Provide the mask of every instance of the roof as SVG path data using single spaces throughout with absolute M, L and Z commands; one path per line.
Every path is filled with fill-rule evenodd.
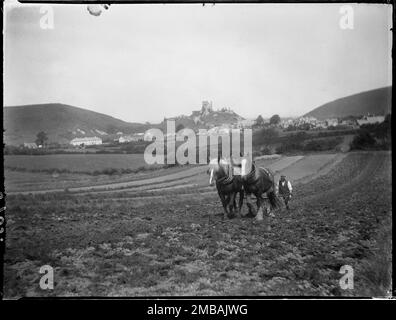
M 102 140 L 101 138 L 94 136 L 96 137 L 85 137 L 75 138 L 70 141 L 80 141 L 95 140 Z

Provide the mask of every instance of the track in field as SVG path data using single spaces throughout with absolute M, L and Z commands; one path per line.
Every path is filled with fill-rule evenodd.
M 274 172 L 276 181 L 279 179 L 280 174 L 286 174 L 288 178 L 294 183 L 306 183 L 320 175 L 325 174 L 341 161 L 347 155 L 343 154 L 327 154 L 325 155 L 318 155 L 285 157 L 266 166 Z M 110 190 L 96 191 L 100 193 L 109 193 L 126 192 L 132 197 L 137 195 L 142 196 L 158 196 L 163 192 L 167 193 L 163 196 L 168 196 L 173 190 L 176 194 L 190 195 L 198 193 L 215 193 L 215 187 L 208 187 L 208 177 L 205 173 L 207 168 L 205 166 L 192 175 L 186 172 L 184 178 L 174 180 L 167 176 L 162 177 L 156 181 L 162 181 L 160 182 L 143 185 L 138 183 L 133 187 L 128 187 L 121 190 Z M 256 163 L 260 166 L 265 164 L 260 162 Z M 88 194 L 84 192 L 82 195 Z
M 208 183 L 206 174 L 207 166 L 198 166 L 173 173 L 167 174 L 152 178 L 146 178 L 141 180 L 137 180 L 121 182 L 116 182 L 99 185 L 82 187 L 68 188 L 69 192 L 81 193 L 84 192 L 118 192 L 119 190 L 126 191 L 160 190 L 161 188 L 168 189 L 179 189 L 186 185 L 196 188 L 206 188 Z M 292 171 L 288 174 L 292 180 L 296 180 L 307 174 L 307 172 L 311 174 L 316 173 L 320 169 L 316 164 L 321 166 L 326 165 L 334 158 L 342 155 L 330 155 L 296 156 L 284 157 L 274 160 L 258 160 L 258 165 L 266 166 L 273 170 L 277 179 L 279 173 L 284 171 L 287 168 L 291 168 Z M 56 188 L 58 189 L 40 190 L 35 190 L 16 192 L 8 192 L 8 194 L 43 194 L 49 192 L 63 192 L 65 188 Z M 306 163 L 305 168 L 300 166 L 302 162 Z M 297 166 L 293 172 L 293 166 Z

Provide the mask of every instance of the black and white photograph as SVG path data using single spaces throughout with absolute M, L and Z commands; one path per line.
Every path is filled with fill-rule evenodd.
M 393 11 L 391 3 L 154 3 L 44 2 L 28 3 L 6 0 L 3 7 L 3 188 L 1 194 L 0 239 L 3 263 L 2 299 L 41 298 L 135 298 L 200 297 L 297 298 L 392 299 L 392 147 L 391 143 Z M 197 305 L 190 314 L 246 315 L 246 306 L 236 303 L 218 307 Z M 145 311 L 147 315 L 181 315 L 184 310 L 153 305 Z

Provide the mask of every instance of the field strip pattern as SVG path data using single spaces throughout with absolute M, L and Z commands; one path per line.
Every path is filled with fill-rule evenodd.
M 115 198 L 119 199 L 137 199 L 149 201 L 152 198 L 159 199 L 163 198 L 165 199 L 171 196 L 182 200 L 185 196 L 198 194 L 203 195 L 216 195 L 217 192 L 215 187 L 207 185 L 206 174 L 205 177 L 204 183 L 188 183 L 180 185 L 176 183 L 171 185 L 159 185 L 155 188 L 151 187 L 145 190 L 141 189 L 113 190 L 110 192 L 120 194 L 125 191 L 124 196 Z M 305 161 L 296 161 L 292 163 L 290 167 L 286 167 L 287 171 L 281 172 L 290 173 L 290 177 L 294 182 L 296 197 L 301 197 L 298 192 L 301 185 L 306 184 L 322 176 L 328 175 L 331 171 L 336 169 L 349 154 L 331 154 L 324 156 L 326 157 L 321 156 L 321 163 L 318 156 L 307 156 L 308 163 L 311 164 L 315 161 L 314 166 L 308 166 Z M 297 172 L 299 174 L 294 177 L 300 177 L 302 168 L 303 167 L 311 169 L 305 172 L 307 174 L 300 179 L 293 180 L 293 172 Z M 335 189 L 344 185 L 349 185 L 349 181 L 345 181 L 339 186 L 334 186 Z M 369 156 L 366 165 L 369 165 L 373 161 Z M 326 186 L 328 192 L 333 188 L 330 186 Z M 102 193 L 102 192 L 91 193 L 92 196 Z M 311 195 L 303 195 L 302 198 L 307 197 L 311 197 Z M 172 192 L 172 190 L 176 190 L 177 192 Z M 362 171 L 365 167 L 361 167 Z M 82 196 L 86 194 L 78 194 Z
M 336 154 L 324 155 L 326 156 L 318 155 L 309 156 L 305 157 L 301 156 L 296 156 L 284 158 L 277 161 L 267 166 L 274 172 L 276 172 L 275 176 L 276 182 L 279 178 L 279 175 L 285 173 L 293 180 L 291 181 L 297 180 L 307 175 L 318 174 L 319 169 L 327 165 L 332 159 L 336 157 Z M 207 178 L 198 184 L 198 188 L 199 190 L 206 189 L 208 185 Z M 152 191 L 157 190 L 160 188 L 153 188 L 146 191 Z M 215 188 L 212 188 L 213 192 L 216 192 Z M 187 185 L 184 187 L 188 188 L 190 186 Z M 192 194 L 195 192 L 190 190 Z M 194 185 L 195 188 L 197 185 Z
M 269 168 L 275 173 L 279 172 L 281 171 L 304 158 L 304 156 L 290 156 L 288 157 L 284 157 L 269 166 Z
M 208 186 L 208 178 L 206 174 L 207 166 L 198 166 L 174 173 L 146 179 L 115 183 L 82 187 L 68 188 L 69 193 L 77 193 L 82 196 L 91 193 L 106 193 L 129 192 L 131 194 L 145 192 L 156 192 L 170 190 L 178 190 L 186 194 L 192 194 L 203 189 L 207 190 Z M 335 154 L 325 154 L 323 155 L 293 156 L 282 157 L 274 159 L 266 166 L 275 173 L 275 180 L 279 179 L 280 174 L 285 174 L 292 182 L 309 181 L 318 176 L 327 172 L 342 159 L 343 155 Z M 59 189 L 13 192 L 7 194 L 42 194 L 52 192 L 64 192 L 66 189 Z M 262 165 L 262 161 L 258 160 L 258 165 Z M 215 192 L 215 188 L 211 189 Z M 186 190 L 179 190 L 184 188 Z M 340 159 L 337 161 L 333 160 Z
M 164 181 L 178 180 L 184 178 L 194 176 L 198 174 L 203 173 L 208 169 L 204 166 L 200 166 L 185 170 L 171 174 L 153 178 L 148 179 L 117 183 L 110 183 L 102 185 L 83 187 L 69 188 L 69 192 L 79 192 L 100 190 L 107 189 L 119 189 L 131 187 L 141 186 L 160 183 Z M 7 194 L 39 194 L 51 192 L 63 192 L 65 189 L 53 189 L 49 190 L 26 191 L 20 192 L 11 192 Z
M 284 174 L 291 182 L 295 182 L 308 177 L 319 174 L 319 172 L 326 172 L 325 168 L 331 169 L 332 166 L 330 165 L 338 155 L 336 154 L 320 154 L 318 155 L 309 155 L 299 159 L 291 164 L 291 165 L 279 170 L 275 170 L 275 179 L 279 180 L 281 174 Z
M 279 164 L 277 161 L 266 166 L 271 169 L 275 166 L 276 175 L 276 181 L 280 174 L 285 172 L 291 180 L 297 184 L 300 183 L 301 177 L 305 178 L 305 183 L 331 170 L 336 164 L 340 162 L 344 155 L 334 154 L 327 154 L 323 155 L 312 155 L 304 157 L 299 156 L 288 159 Z M 116 193 L 123 192 L 127 193 L 127 198 L 139 197 L 143 197 L 147 199 L 152 195 L 157 197 L 161 197 L 157 193 L 165 193 L 161 196 L 166 197 L 172 195 L 168 191 L 177 190 L 177 195 L 192 195 L 196 193 L 216 193 L 216 188 L 208 186 L 208 178 L 206 174 L 200 174 L 200 175 L 188 177 L 180 180 L 174 180 L 152 185 L 140 186 L 118 190 L 107 190 L 94 192 L 96 193 Z M 80 194 L 82 195 L 90 194 L 89 192 Z M 282 170 L 280 172 L 276 170 Z
M 197 173 L 201 175 L 197 179 L 196 175 L 189 175 L 184 178 L 175 180 L 170 180 L 168 175 L 161 178 L 166 182 L 160 183 L 150 183 L 150 186 L 139 185 L 131 186 L 122 190 L 123 191 L 133 191 L 137 192 L 144 191 L 157 191 L 171 189 L 175 189 L 186 188 L 191 194 L 198 190 L 192 190 L 191 187 L 198 188 L 200 191 L 202 188 L 207 189 L 208 187 L 208 178 L 206 174 L 207 166 L 204 166 L 203 170 Z M 293 156 L 291 157 L 276 159 L 269 166 L 270 168 L 274 167 L 276 171 L 281 170 L 290 166 L 304 158 L 303 156 Z M 115 192 L 121 191 L 116 189 L 114 190 L 109 190 L 97 191 L 102 193 Z M 212 192 L 216 192 L 215 188 L 212 186 Z
M 6 170 L 6 186 L 7 194 L 41 194 L 49 192 L 63 192 L 67 189 L 70 192 L 99 192 L 103 191 L 108 192 L 119 189 L 134 189 L 149 185 L 155 185 L 161 183 L 166 183 L 179 180 L 181 184 L 187 182 L 189 177 L 193 177 L 205 172 L 208 166 L 203 165 L 190 168 L 177 167 L 152 171 L 142 175 L 141 174 L 120 176 L 121 181 L 101 181 L 82 174 L 80 178 L 79 174 L 63 175 L 57 179 L 51 178 L 51 174 L 46 173 L 18 172 Z M 287 162 L 293 162 L 295 159 L 284 161 L 281 156 L 277 155 L 273 157 L 264 157 L 259 159 L 258 162 L 267 164 L 281 161 L 280 166 L 284 167 Z M 23 162 L 29 159 L 17 157 L 19 167 L 23 167 Z M 26 168 L 30 168 L 31 164 L 26 164 Z M 8 163 L 10 162 L 14 158 L 9 158 Z

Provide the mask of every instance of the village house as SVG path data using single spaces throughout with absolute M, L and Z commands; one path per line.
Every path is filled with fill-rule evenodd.
M 283 119 L 285 120 L 281 120 L 280 124 L 279 124 L 281 128 L 284 128 L 285 129 L 294 124 L 294 119 Z
M 250 128 L 254 125 L 256 124 L 256 120 L 252 119 L 246 119 L 242 120 L 238 120 L 237 125 L 236 123 L 236 128 Z
M 223 125 L 221 126 L 220 126 L 218 131 L 219 135 L 226 135 L 230 134 L 231 130 L 228 126 L 224 125 Z
M 287 129 L 289 126 L 294 127 L 300 127 L 300 128 L 304 127 L 308 127 L 311 129 L 325 129 L 332 126 L 338 126 L 339 122 L 337 118 L 331 118 L 324 120 L 319 120 L 313 117 L 298 117 L 300 118 L 292 119 L 288 119 L 282 120 L 279 126 L 285 129 Z
M 33 142 L 31 143 L 24 142 L 26 143 L 23 144 L 24 148 L 32 149 L 36 149 L 38 148 L 37 144 Z
M 136 142 L 140 141 L 144 141 L 144 133 L 136 133 L 136 134 L 121 136 L 118 140 L 119 143 Z
M 342 121 L 341 119 L 340 125 L 344 126 L 348 126 L 354 128 L 355 128 L 359 125 L 357 125 L 357 121 L 354 119 L 343 119 Z
M 203 129 L 202 131 L 198 130 L 196 133 L 197 136 L 208 136 L 208 134 L 207 130 Z
M 101 145 L 102 143 L 102 139 L 98 137 L 94 136 L 96 137 L 91 137 L 75 138 L 69 142 L 71 143 L 70 144 L 74 146 L 80 146 L 82 145 L 86 146 L 95 145 Z
M 384 122 L 385 118 L 384 116 L 366 116 L 361 119 L 358 119 L 357 122 L 359 126 L 361 126 L 365 124 L 369 124 L 380 123 Z
M 313 129 L 326 129 L 327 127 L 327 122 L 324 120 L 317 120 L 313 125 Z
M 164 135 L 166 140 L 172 140 L 176 138 L 176 134 L 175 132 L 172 132 L 168 133 Z
M 311 128 L 316 128 L 319 123 L 319 122 L 316 118 L 312 117 L 298 117 L 300 118 L 292 119 L 282 120 L 279 126 L 285 129 L 289 127 L 290 126 L 294 127 L 298 127 L 303 126 Z
M 118 138 L 118 142 L 121 143 L 125 143 L 133 141 L 133 140 L 131 136 L 122 136 Z
M 336 118 L 332 118 L 334 119 L 326 119 L 326 123 L 328 127 L 333 126 L 337 126 L 338 124 L 338 119 Z

